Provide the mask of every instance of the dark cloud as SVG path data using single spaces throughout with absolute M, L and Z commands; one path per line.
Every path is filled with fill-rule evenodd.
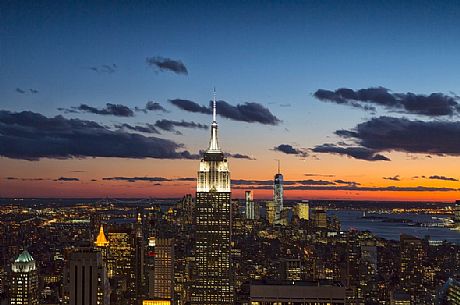
M 235 106 L 231 105 L 224 101 L 219 100 L 221 101 L 217 101 L 217 113 L 223 117 L 237 121 L 242 121 L 250 123 L 257 122 L 266 125 L 278 125 L 281 121 L 275 116 L 271 113 L 269 109 L 258 103 L 252 102 L 241 104 Z
M 271 186 L 273 185 L 273 181 L 271 180 L 251 180 L 239 179 L 230 180 L 233 185 L 262 185 Z
M 158 57 L 148 57 L 146 58 L 146 62 L 149 66 L 158 68 L 161 71 L 170 71 L 175 73 L 178 74 L 188 75 L 188 71 L 186 67 L 183 63 L 183 62 L 179 60 L 175 60 L 168 58 L 161 57 L 157 56 Z
M 146 108 L 143 108 L 135 107 L 135 111 L 138 111 L 146 113 L 149 111 L 157 111 L 168 112 L 160 103 L 152 101 L 148 101 L 145 107 Z
M 133 110 L 128 107 L 124 105 L 107 103 L 105 108 L 100 109 L 84 104 L 79 105 L 81 106 L 76 107 L 72 107 L 73 110 L 81 111 L 95 114 L 104 115 L 112 115 L 120 117 L 131 117 L 135 116 Z
M 291 184 L 310 185 L 335 185 L 336 183 L 334 182 L 322 180 L 317 180 L 309 179 L 307 180 L 301 180 L 291 181 Z
M 395 118 L 382 116 L 359 124 L 352 130 L 339 130 L 335 133 L 340 136 L 352 139 L 364 149 L 376 152 L 387 151 L 398 151 L 412 153 L 417 153 L 458 156 L 460 155 L 460 121 L 431 121 L 409 120 L 405 118 Z
M 25 178 L 11 177 L 7 177 L 4 179 L 8 180 L 12 180 L 29 181 L 41 181 L 50 180 L 52 179 L 46 178 Z
M 37 94 L 40 92 L 36 89 L 26 89 L 16 88 L 15 91 L 16 92 L 20 94 Z
M 334 180 L 335 183 L 339 184 L 343 184 L 351 186 L 355 186 L 360 185 L 360 183 L 353 181 L 347 181 L 339 179 L 338 180 Z
M 132 125 L 125 123 L 123 124 L 119 124 L 115 125 L 116 128 L 125 129 L 126 129 L 139 132 L 153 134 L 160 134 L 160 132 L 151 124 L 147 124 L 144 126 L 136 125 Z
M 160 111 L 167 112 L 167 111 L 160 103 L 152 101 L 148 101 L 145 109 L 151 111 Z
M 168 101 L 170 102 L 170 103 L 179 108 L 183 110 L 196 113 L 211 114 L 212 114 L 212 110 L 209 108 L 205 106 L 203 106 L 195 102 L 190 100 L 180 99 L 173 99 Z
M 17 159 L 36 160 L 43 158 L 55 158 L 60 159 L 94 157 L 146 158 L 173 159 L 196 159 L 200 157 L 185 150 L 183 145 L 170 140 L 119 131 L 113 131 L 95 122 L 77 119 L 67 119 L 59 115 L 51 118 L 46 117 L 40 114 L 28 111 L 16 113 L 7 111 L 0 111 L 0 156 Z
M 178 181 L 196 181 L 196 178 L 190 177 L 182 177 L 180 178 L 176 178 L 173 180 Z
M 65 113 L 65 114 L 74 113 L 79 113 L 79 111 L 78 110 L 65 108 L 60 107 L 56 109 Z
M 389 161 L 390 159 L 378 153 L 374 150 L 363 147 L 342 147 L 335 144 L 323 144 L 317 146 L 312 149 L 313 152 L 318 153 L 326 153 L 344 155 L 357 159 L 371 161 L 381 161 L 379 160 Z
M 173 132 L 171 131 L 175 131 L 175 127 L 193 128 L 204 129 L 208 129 L 208 126 L 206 125 L 201 124 L 193 122 L 188 122 L 183 120 L 181 121 L 176 121 L 164 119 L 160 120 L 157 120 L 155 124 L 156 127 L 163 130 Z
M 256 160 L 256 159 L 247 155 L 238 153 L 225 153 L 226 158 L 227 157 L 239 159 Z
M 308 154 L 305 150 L 296 148 L 288 144 L 281 144 L 273 148 L 273 150 L 287 154 L 296 155 L 301 157 L 305 157 L 309 155 Z
M 336 183 L 331 181 L 319 180 L 308 179 L 306 180 L 288 180 L 284 181 L 284 185 L 304 185 L 319 186 L 336 185 Z M 252 180 L 236 179 L 231 181 L 232 184 L 236 185 L 257 186 L 268 186 L 273 187 L 273 180 Z
M 116 72 L 117 68 L 117 65 L 115 64 L 107 65 L 109 64 L 104 64 L 102 65 L 89 67 L 89 69 L 95 72 L 100 73 L 112 74 L 112 73 Z
M 427 187 L 423 186 L 409 187 L 399 187 L 395 186 L 381 187 L 369 187 L 353 185 L 351 186 L 346 185 L 342 186 L 338 185 L 327 186 L 311 185 L 299 185 L 289 186 L 289 185 L 284 187 L 285 190 L 317 190 L 340 191 L 368 191 L 370 192 L 375 191 L 380 192 L 384 191 L 401 192 L 445 192 L 460 191 L 460 189 L 456 188 L 440 187 Z M 244 185 L 237 185 L 231 188 L 235 189 L 246 189 L 265 190 L 269 190 L 274 187 L 267 185 L 259 185 L 255 184 L 246 186 Z
M 278 125 L 281 121 L 271 113 L 269 109 L 258 103 L 253 102 L 249 103 L 239 104 L 234 106 L 224 101 L 220 100 L 216 102 L 217 106 L 217 114 L 225 118 L 237 121 L 242 121 L 250 123 L 260 123 L 266 125 Z M 210 105 L 207 107 L 199 104 L 193 101 L 180 99 L 175 99 L 173 100 L 169 100 L 170 103 L 183 110 L 191 112 L 207 114 L 211 114 L 212 112 Z
M 303 175 L 306 175 L 304 176 L 311 177 L 335 177 L 335 175 L 329 174 L 317 174 L 311 173 L 307 173 Z
M 69 177 L 60 177 L 60 178 L 53 180 L 56 181 L 69 182 L 80 181 L 80 179 L 79 178 Z
M 106 178 L 102 178 L 102 180 L 107 181 L 121 181 L 134 182 L 139 181 L 154 182 L 171 181 L 170 179 L 162 177 L 104 177 Z
M 433 175 L 429 177 L 429 179 L 436 180 L 453 181 L 459 181 L 459 180 L 455 178 L 449 177 L 438 175 Z
M 434 117 L 458 114 L 460 108 L 457 96 L 451 96 L 440 93 L 433 93 L 426 95 L 410 93 L 393 93 L 388 89 L 381 87 L 373 88 L 355 90 L 346 88 L 341 88 L 333 91 L 322 89 L 317 90 L 313 95 L 319 100 L 361 108 L 368 110 L 376 110 L 372 105 L 377 105 L 385 107 L 387 109 L 400 111 L 412 114 L 422 115 Z
M 383 179 L 388 180 L 396 181 L 400 181 L 400 175 L 396 175 L 392 177 L 383 177 Z
M 102 180 L 107 181 L 116 181 L 137 182 L 161 182 L 180 181 L 193 181 L 197 180 L 195 178 L 187 177 L 175 178 L 155 177 L 104 177 L 106 178 L 102 178 Z

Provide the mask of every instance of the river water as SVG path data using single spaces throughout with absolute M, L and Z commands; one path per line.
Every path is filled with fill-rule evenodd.
M 401 234 L 407 234 L 422 238 L 426 235 L 430 235 L 430 240 L 445 241 L 460 244 L 460 231 L 457 231 L 442 227 L 427 227 L 411 226 L 407 223 L 395 222 L 384 222 L 383 219 L 370 219 L 362 218 L 363 212 L 359 211 L 341 210 L 328 210 L 328 216 L 336 215 L 340 221 L 341 225 L 341 230 L 346 231 L 352 229 L 356 229 L 362 231 L 369 231 L 378 236 L 386 239 L 395 240 L 399 240 Z M 432 219 L 432 215 L 409 213 L 405 213 L 401 214 L 367 214 L 367 216 L 380 216 L 387 217 L 387 219 L 409 219 L 416 223 L 424 223 L 443 222 L 440 220 Z M 437 217 L 447 218 L 447 216 L 434 215 Z

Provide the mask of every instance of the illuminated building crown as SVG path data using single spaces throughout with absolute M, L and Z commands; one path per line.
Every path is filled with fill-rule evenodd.
M 103 227 L 101 224 L 99 233 L 95 242 L 95 245 L 98 247 L 104 247 L 108 245 L 109 243 L 104 233 Z
M 198 173 L 197 188 L 197 192 L 207 192 L 211 191 L 224 192 L 230 192 L 230 175 L 227 160 L 220 148 L 218 143 L 217 130 L 218 126 L 216 118 L 216 101 L 215 90 L 214 95 L 212 109 L 213 119 L 211 125 L 211 136 L 208 149 L 204 153 L 204 155 L 200 162 L 200 168 Z
M 22 272 L 26 273 L 32 271 L 37 270 L 35 261 L 28 251 L 26 250 L 25 250 L 17 257 L 12 265 L 12 271 L 16 273 L 18 272 Z

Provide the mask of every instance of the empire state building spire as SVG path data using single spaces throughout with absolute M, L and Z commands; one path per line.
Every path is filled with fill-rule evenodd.
M 233 272 L 230 259 L 231 251 L 231 184 L 228 162 L 218 144 L 217 133 L 216 108 L 216 98 L 214 90 L 212 109 L 211 137 L 208 148 L 204 153 L 200 163 L 197 180 L 197 188 L 195 204 L 195 240 L 194 244 L 195 262 L 191 291 L 191 305 L 234 305 Z
M 209 144 L 209 149 L 208 147 L 207 153 L 222 153 L 218 144 L 217 131 L 218 125 L 216 119 L 216 93 L 214 88 L 214 92 L 212 108 L 213 120 L 211 124 L 211 136 Z

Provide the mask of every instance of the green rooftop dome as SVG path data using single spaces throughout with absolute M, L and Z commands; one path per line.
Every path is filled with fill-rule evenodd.
M 25 263 L 30 262 L 35 260 L 33 258 L 27 250 L 24 250 L 15 260 L 16 263 L 20 262 Z

